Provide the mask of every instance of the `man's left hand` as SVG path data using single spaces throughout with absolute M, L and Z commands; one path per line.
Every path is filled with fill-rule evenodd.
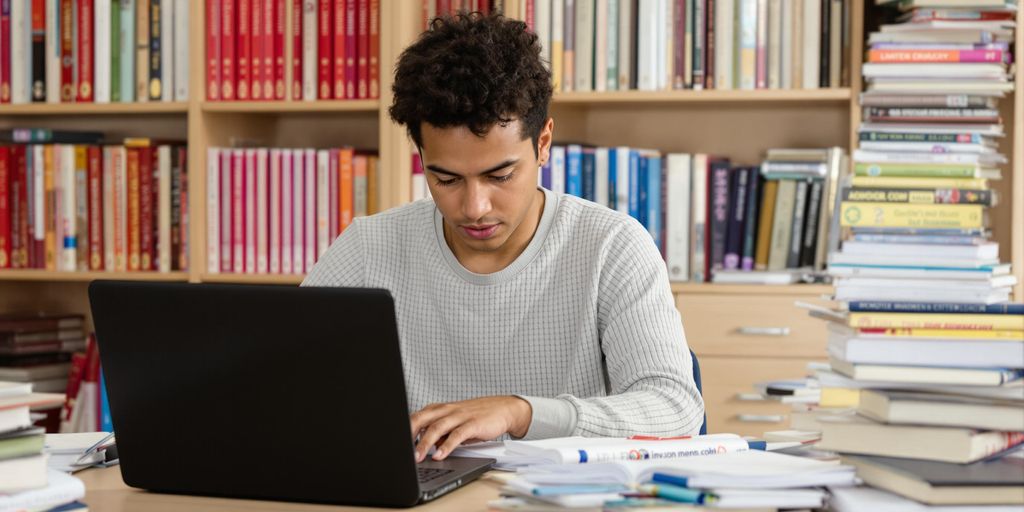
M 413 437 L 421 436 L 416 448 L 416 462 L 422 462 L 431 446 L 439 446 L 433 455 L 434 460 L 441 460 L 448 456 L 456 447 L 465 442 L 477 442 L 491 440 L 509 432 L 514 438 L 526 436 L 532 417 L 532 408 L 528 402 L 516 396 L 492 396 L 456 402 L 440 404 L 431 404 L 412 414 L 411 421 Z

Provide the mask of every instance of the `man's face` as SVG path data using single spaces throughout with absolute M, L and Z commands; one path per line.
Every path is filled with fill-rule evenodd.
M 484 137 L 479 137 L 465 127 L 438 128 L 424 123 L 421 131 L 423 145 L 421 149 L 427 183 L 434 201 L 444 218 L 450 244 L 468 253 L 491 253 L 504 250 L 515 250 L 520 243 L 524 246 L 532 238 L 534 223 L 529 223 L 529 233 L 517 231 L 540 198 L 537 190 L 539 166 L 548 157 L 553 122 L 549 119 L 541 133 L 539 157 L 535 156 L 532 138 L 523 139 L 520 122 L 516 119 L 504 125 L 494 125 Z

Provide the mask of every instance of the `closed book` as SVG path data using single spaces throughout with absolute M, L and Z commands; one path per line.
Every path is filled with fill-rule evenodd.
M 292 260 L 293 256 L 293 230 L 294 222 L 292 218 L 293 212 L 293 193 L 292 188 L 294 183 L 293 174 L 293 151 L 284 148 L 281 152 L 281 184 L 280 188 L 281 202 L 281 257 L 281 274 L 293 274 Z
M 757 0 L 738 0 L 736 6 L 738 23 L 734 29 L 739 31 L 736 51 L 737 58 L 735 68 L 736 75 L 734 79 L 738 89 L 752 90 L 756 88 L 757 70 Z
M 865 176 L 853 176 L 850 184 L 855 188 L 895 188 L 918 189 L 943 189 L 948 188 L 972 190 L 988 190 L 988 180 L 975 178 L 933 178 L 911 177 L 887 177 Z
M 135 35 L 135 81 L 134 85 L 136 102 L 145 102 L 151 100 L 150 87 L 151 72 L 153 63 L 150 57 L 152 46 L 151 30 L 153 26 L 151 20 L 152 11 L 151 4 L 152 0 L 136 0 Z
M 808 194 L 805 218 L 805 224 L 803 233 L 798 266 L 813 267 L 817 253 L 817 245 L 819 241 L 819 223 L 821 219 L 821 213 L 824 189 L 824 182 L 820 180 L 814 180 L 808 183 Z
M 822 438 L 818 446 L 822 449 L 849 454 L 877 455 L 964 464 L 978 461 L 1017 445 L 1024 441 L 1024 432 L 984 431 L 963 428 L 908 425 L 887 425 L 859 416 L 836 416 L 821 419 L 820 423 L 822 428 Z
M 102 183 L 102 155 L 100 146 L 89 146 L 87 150 L 88 210 L 88 269 L 94 271 L 103 270 L 104 264 L 103 237 L 104 233 L 103 226 L 103 207 L 104 201 Z
M 121 0 L 110 0 L 109 5 L 110 18 L 109 25 L 108 51 L 110 62 L 109 82 L 110 92 L 109 102 L 122 102 L 123 98 L 121 87 L 121 75 L 122 71 L 121 54 L 121 41 L 122 33 L 121 20 L 122 16 L 121 11 Z
M 282 149 L 271 149 L 269 153 L 269 182 L 268 186 L 269 200 L 268 210 L 269 216 L 268 255 L 268 273 L 273 274 L 281 274 L 282 221 Z
M 691 237 L 692 244 L 691 265 L 691 279 L 695 282 L 705 282 L 710 280 L 710 242 L 708 218 L 708 193 L 709 175 L 708 156 L 704 154 L 694 154 L 692 165 L 692 207 L 691 216 L 692 220 Z
M 175 88 L 175 77 L 174 68 L 176 60 L 174 54 L 176 50 L 174 37 L 175 13 L 175 4 L 182 0 L 162 0 L 160 18 L 160 74 L 161 86 L 159 100 L 169 102 L 174 100 Z M 182 55 L 189 55 L 186 50 Z
M 581 167 L 582 193 L 581 197 L 589 201 L 596 202 L 596 148 L 589 146 L 582 146 L 581 155 Z
M 966 314 L 951 315 L 928 313 L 850 312 L 847 318 L 848 325 L 857 328 L 892 328 L 933 329 L 976 330 L 1005 330 L 1024 331 L 1024 315 L 984 314 Z
M 906 189 L 884 188 L 847 188 L 842 191 L 842 200 L 847 201 L 881 203 L 924 204 L 975 204 L 990 207 L 996 204 L 996 191 L 987 190 L 953 189 L 946 188 L 936 189 Z
M 9 146 L 0 145 L 0 268 L 11 268 L 11 209 L 9 184 L 11 184 L 11 178 L 12 172 L 10 158 L 11 151 Z
M 927 162 L 861 162 L 854 164 L 854 174 L 858 176 L 905 177 L 963 178 L 981 178 L 998 179 L 999 171 L 995 169 L 989 169 L 980 162 L 947 163 Z
M 562 92 L 572 92 L 575 86 L 576 30 L 576 0 L 563 0 L 563 8 L 562 13 L 563 29 L 562 34 L 563 38 L 562 81 Z M 640 11 L 638 11 L 638 18 L 641 16 Z M 653 35 L 653 29 L 648 32 Z M 652 4 L 655 2 L 647 2 L 647 4 Z
M 290 74 L 291 78 L 290 85 L 290 94 L 289 98 L 293 100 L 301 100 L 303 96 L 302 82 L 304 65 L 303 60 L 303 50 L 304 36 L 303 32 L 304 22 L 303 10 L 304 2 L 293 0 L 290 4 L 292 8 L 291 15 L 291 27 L 292 39 L 286 43 L 291 47 L 290 55 L 291 67 Z
M 333 94 L 335 99 L 344 99 L 347 86 L 347 77 L 345 71 L 346 13 L 346 0 L 334 0 L 332 21 L 333 25 L 332 50 L 333 62 L 332 60 L 333 78 Z
M 1024 368 L 1024 351 L 1019 340 L 1003 340 L 902 338 L 897 336 L 851 335 L 831 329 L 827 348 L 830 355 L 851 363 L 871 364 L 932 366 L 956 368 L 986 368 L 999 367 Z
M 758 215 L 757 236 L 755 245 L 754 264 L 754 269 L 759 270 L 767 270 L 769 261 L 769 254 L 771 247 L 771 238 L 774 221 L 774 216 L 778 187 L 781 182 L 776 180 L 768 180 L 764 182 L 762 197 L 760 203 L 760 211 Z
M 11 56 L 13 51 L 0 51 L 0 103 L 11 103 Z M 12 25 L 11 22 L 11 9 L 10 0 L 2 0 L 0 3 L 0 34 L 10 34 Z M 7 44 L 3 48 L 11 48 Z M 55 35 L 56 31 L 49 32 Z M 9 41 L 6 37 L 4 41 Z
M 367 216 L 367 203 L 369 164 L 372 155 L 361 154 L 357 154 L 353 160 L 353 217 Z
M 75 4 L 76 0 L 60 0 L 60 10 L 59 17 L 61 29 L 60 34 L 61 74 L 61 102 L 73 102 L 77 100 L 78 90 L 75 71 L 76 61 L 74 51 L 76 44 L 74 35 L 77 31 L 74 14 L 76 8 Z M 13 52 L 15 47 L 11 46 Z
M 822 0 L 802 0 L 802 10 L 803 14 L 802 25 L 803 30 L 802 47 L 802 63 L 801 68 L 803 72 L 802 89 L 815 89 L 820 87 L 821 71 L 821 58 L 823 47 L 823 35 L 826 27 L 822 25 Z
M 980 205 L 960 204 L 925 205 L 908 205 L 893 203 L 867 203 L 843 201 L 840 207 L 841 225 L 845 227 L 880 227 L 903 228 L 924 228 L 928 229 L 945 228 L 965 229 L 985 227 L 984 207 Z
M 358 17 L 359 15 L 359 0 L 346 0 L 345 33 L 345 76 L 351 78 L 346 81 L 345 99 L 354 99 L 358 98 L 358 84 L 359 78 L 358 73 L 359 69 L 358 64 L 358 46 L 360 42 Z
M 786 261 L 786 268 L 796 268 L 800 266 L 806 215 L 807 215 L 806 207 L 808 195 L 809 183 L 805 180 L 796 181 L 795 199 L 793 208 L 792 223 L 790 230 L 791 233 Z
M 1016 402 L 1002 400 L 905 390 L 887 390 L 865 389 L 860 391 L 860 399 L 857 406 L 858 413 L 876 421 L 892 424 L 910 424 L 1010 431 L 1017 429 L 1024 423 L 1024 409 Z
M 316 155 L 316 253 L 318 259 L 326 251 L 331 239 L 330 220 L 333 213 L 330 207 L 331 203 L 330 199 L 332 194 L 330 175 L 333 171 L 330 167 L 330 150 L 317 150 Z
M 851 363 L 832 357 L 829 362 L 833 371 L 858 381 L 874 381 L 920 385 L 998 386 L 1019 380 L 1024 372 L 1020 370 L 995 368 L 991 369 L 926 367 L 916 366 L 883 365 L 860 363 Z
M 31 53 L 30 61 L 31 73 L 30 95 L 33 102 L 46 102 L 46 81 L 45 72 L 46 66 L 45 43 L 46 13 L 44 0 L 31 0 L 31 7 L 30 44 L 29 49 Z M 4 44 L 0 44 L 0 48 L 6 47 L 9 40 L 5 40 Z
M 667 154 L 667 188 L 666 192 L 667 200 L 665 204 L 666 214 L 666 261 L 670 281 L 688 281 L 690 277 L 690 220 L 691 162 L 690 154 Z
M 219 170 L 220 181 L 219 188 L 219 210 L 220 214 L 219 231 L 220 256 L 219 261 L 220 272 L 224 273 L 233 272 L 233 247 L 232 240 L 234 215 L 233 160 L 233 150 L 221 148 Z
M 874 301 L 853 301 L 848 304 L 848 310 L 852 312 L 883 312 L 906 313 L 974 314 L 991 314 L 1024 315 L 1024 303 L 1012 303 L 987 305 L 968 303 L 946 303 L 912 302 Z
M 233 149 L 231 157 L 231 208 L 232 216 L 230 224 L 231 228 L 231 271 L 237 274 L 245 273 L 245 166 L 244 149 Z
M 263 61 L 266 49 L 264 32 L 265 28 L 265 0 L 252 0 L 251 8 L 250 43 L 251 48 L 250 71 L 250 98 L 255 101 L 263 99 L 264 70 Z
M 319 63 L 317 51 L 318 47 L 318 0 L 301 0 L 302 6 L 301 16 L 302 24 L 302 44 L 301 48 L 302 60 L 301 85 L 302 99 L 308 101 L 316 100 L 318 93 L 318 67 Z
M 220 59 L 220 71 L 219 78 L 221 89 L 219 99 L 229 101 L 236 99 L 236 93 L 235 89 L 238 63 L 236 54 L 237 36 L 236 38 L 237 25 L 235 21 L 238 15 L 236 8 L 238 0 L 216 0 L 221 5 L 220 24 L 220 43 L 219 47 Z
M 119 3 L 120 19 L 118 43 L 119 63 L 120 102 L 135 102 L 136 52 L 136 11 L 137 5 L 136 0 L 117 0 Z
M 128 217 L 128 174 L 127 170 L 128 162 L 127 149 L 122 146 L 113 146 L 111 150 L 112 161 L 111 168 L 112 175 L 113 205 L 111 209 L 113 218 L 113 252 L 114 264 L 113 271 L 126 271 L 129 257 L 127 247 Z
M 729 217 L 731 172 L 728 161 L 712 161 L 710 165 L 709 188 L 709 218 L 711 239 L 710 240 L 710 251 L 711 273 L 724 268 L 728 230 Z
M 551 25 L 550 32 L 550 70 L 552 78 L 552 87 L 554 91 L 562 91 L 563 62 L 562 64 L 564 41 L 564 7 L 563 0 L 550 0 L 550 20 Z
M 156 220 L 154 246 L 150 268 L 162 272 L 169 272 L 171 268 L 172 243 L 171 236 L 172 168 L 172 148 L 168 145 L 162 145 L 154 149 L 154 168 L 152 172 L 155 177 L 154 188 L 154 216 Z
M 0 495 L 14 496 L 22 492 L 47 487 L 47 469 L 46 465 L 47 457 L 41 453 L 36 455 L 5 460 L 0 460 Z
M 590 91 L 594 89 L 593 81 L 594 65 L 594 42 L 595 32 L 594 28 L 595 16 L 595 3 L 587 0 L 576 0 L 575 5 L 575 40 L 574 49 L 576 57 L 574 75 L 575 79 L 574 90 L 579 91 Z
M 220 187 L 221 177 L 220 173 L 221 149 L 216 147 L 207 148 L 206 190 L 206 237 L 207 257 L 206 272 L 213 274 L 220 273 L 220 224 L 221 216 Z
M 303 222 L 304 230 L 303 237 L 304 241 L 303 252 L 304 261 L 303 272 L 308 273 L 316 261 L 317 256 L 316 247 L 316 151 L 312 149 L 305 150 L 304 174 L 303 178 L 305 190 L 303 195 L 304 217 Z
M 1024 466 L 1020 457 L 1007 457 L 982 463 L 966 465 L 901 458 L 870 456 L 843 456 L 842 462 L 856 467 L 858 476 L 869 485 L 890 491 L 931 505 L 961 505 L 972 506 L 1009 504 L 1014 505 L 1024 504 L 1024 494 L 1020 490 L 1024 482 Z M 919 507 L 919 503 L 913 503 L 913 507 Z
M 752 172 L 751 168 L 739 168 L 733 171 L 734 178 L 730 184 L 729 215 L 726 244 L 726 250 L 723 264 L 725 270 L 734 270 L 740 268 L 740 259 L 742 255 L 744 238 L 746 227 L 749 185 Z
M 334 19 L 332 15 L 332 5 L 336 0 L 317 0 L 318 11 L 317 16 L 317 98 L 322 99 L 329 99 L 334 96 L 333 91 L 334 70 L 333 63 L 333 39 Z
M 609 160 L 610 152 L 610 148 L 600 147 L 594 149 L 594 202 L 613 209 L 614 201 L 614 193 L 610 194 L 610 187 L 614 187 L 613 176 L 610 175 L 610 164 Z
M 357 92 L 356 97 L 360 99 L 365 99 L 369 97 L 369 44 L 370 34 L 369 21 L 370 13 L 369 0 L 358 0 L 357 25 L 357 32 L 358 42 L 356 46 L 357 50 Z
M 786 268 L 792 234 L 793 219 L 796 200 L 797 182 L 793 180 L 780 180 L 779 183 L 773 215 L 773 220 L 770 238 L 770 245 L 768 263 L 768 270 L 780 270 Z
M 31 40 L 32 23 L 31 16 L 31 4 L 29 0 L 21 0 L 8 4 L 9 22 L 5 35 L 10 34 L 8 41 L 10 52 L 0 52 L 10 54 L 10 102 L 16 104 L 24 104 L 32 101 L 31 87 L 32 83 Z
M 354 158 L 355 156 L 353 148 L 340 148 L 338 158 L 338 199 L 339 227 L 342 232 L 351 224 L 355 213 L 354 204 Z
M 256 190 L 257 186 L 255 149 L 249 148 L 244 150 L 243 162 L 244 170 L 244 197 L 243 201 L 244 207 L 244 264 L 243 269 L 246 274 L 256 274 L 257 220 L 257 207 Z
M 582 155 L 583 149 L 581 145 L 575 144 L 566 145 L 566 152 L 565 193 L 579 197 L 583 197 L 583 172 Z
M 255 224 L 256 234 L 255 238 L 256 254 L 255 270 L 257 274 L 266 274 L 269 270 L 269 246 L 268 242 L 269 228 L 268 188 L 269 182 L 269 151 L 265 148 L 260 148 L 255 151 L 255 209 L 256 219 Z

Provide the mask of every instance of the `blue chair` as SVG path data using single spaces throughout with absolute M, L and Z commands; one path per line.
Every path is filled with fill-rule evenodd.
M 702 389 L 701 376 L 699 364 L 697 357 L 691 349 L 690 351 L 692 362 L 692 371 L 695 384 L 702 396 Z M 700 429 L 699 434 L 703 435 L 707 434 L 707 419 L 706 410 L 705 408 L 704 420 Z

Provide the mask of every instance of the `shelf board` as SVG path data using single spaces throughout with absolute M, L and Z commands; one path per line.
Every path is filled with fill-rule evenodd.
M 186 113 L 188 109 L 188 102 L 155 102 L 127 103 L 32 103 L 0 106 L 0 115 L 62 115 L 85 114 L 110 115 L 133 115 Z
M 87 282 L 99 279 L 130 280 L 137 281 L 162 281 L 169 282 L 178 281 L 183 282 L 188 281 L 188 273 L 179 271 L 162 273 L 158 272 L 110 272 L 100 271 L 78 272 L 69 272 L 28 269 L 2 269 L 0 273 L 0 281 L 40 281 L 63 282 Z
M 833 289 L 831 284 L 803 284 L 781 285 L 696 283 L 678 282 L 672 282 L 671 287 L 673 294 L 713 294 L 736 295 L 812 295 L 816 296 L 832 294 Z
M 200 108 L 205 112 L 244 113 L 335 112 L 377 112 L 380 107 L 380 101 L 376 99 L 370 100 L 328 100 L 306 101 L 203 101 Z
M 552 100 L 555 105 L 623 104 L 663 104 L 686 103 L 719 103 L 740 102 L 744 103 L 759 102 L 797 102 L 840 103 L 849 102 L 852 94 L 850 88 L 829 88 L 825 89 L 789 90 L 774 89 L 752 90 L 687 90 L 641 91 L 563 92 L 555 93 Z
M 200 282 L 211 283 L 255 284 L 297 285 L 301 283 L 305 276 L 304 274 L 259 274 L 205 273 L 200 275 Z

